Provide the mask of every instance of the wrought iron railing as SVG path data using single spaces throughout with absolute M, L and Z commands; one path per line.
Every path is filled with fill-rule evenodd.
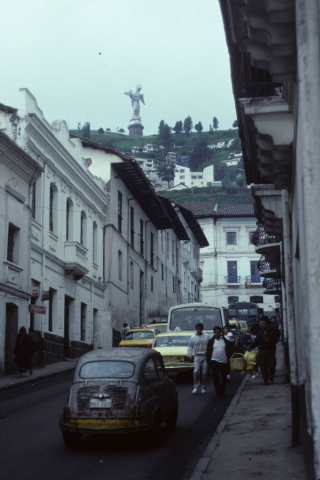
M 252 82 L 250 83 L 243 83 L 241 86 L 241 93 L 242 97 L 246 98 L 267 97 L 283 97 L 283 83 L 263 82 Z
M 281 289 L 281 283 L 279 279 L 267 278 L 266 277 L 263 281 L 263 287 L 267 289 L 268 290 L 276 290 L 280 291 Z
M 239 284 L 240 282 L 240 278 L 241 278 L 240 276 L 232 275 L 227 275 L 229 276 L 225 276 L 226 283 Z
M 257 226 L 258 224 L 257 230 L 253 233 L 252 238 L 252 242 L 256 247 L 261 246 L 266 244 L 275 243 L 277 240 L 275 236 L 267 234 L 264 229 L 263 225 L 262 225 L 258 223 Z
M 261 283 L 261 279 L 260 275 L 249 275 L 251 276 L 246 276 L 246 280 L 247 282 L 256 283 Z

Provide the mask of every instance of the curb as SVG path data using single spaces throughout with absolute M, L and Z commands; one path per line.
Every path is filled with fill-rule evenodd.
M 219 440 L 234 410 L 245 387 L 245 386 L 249 379 L 250 375 L 246 375 L 243 381 L 239 387 L 236 394 L 233 399 L 225 413 L 214 434 L 212 438 L 206 448 L 202 457 L 199 461 L 194 470 L 192 475 L 189 480 L 200 480 L 203 474 L 207 468 L 210 461 L 217 446 Z
M 30 384 L 38 383 L 46 380 L 53 377 L 64 374 L 65 373 L 69 373 L 74 370 L 75 366 L 75 365 L 71 367 L 70 368 L 59 371 L 49 373 L 44 375 L 38 376 L 30 376 L 30 378 L 26 378 L 25 380 L 18 382 L 14 384 L 3 386 L 0 385 L 0 391 L 6 391 L 14 389 L 18 387 Z M 0 380 L 0 384 L 1 384 L 1 378 Z

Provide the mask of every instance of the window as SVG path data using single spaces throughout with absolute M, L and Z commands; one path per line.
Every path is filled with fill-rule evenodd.
M 122 195 L 120 191 L 118 191 L 118 229 L 119 233 L 122 233 Z
M 118 254 L 118 278 L 121 282 L 122 280 L 122 253 L 119 249 Z
M 56 304 L 55 306 L 56 298 L 56 290 L 49 288 L 49 297 L 48 316 L 48 331 L 52 332 L 53 330 L 53 318 L 56 318 Z
M 228 261 L 227 264 L 228 275 L 227 280 L 228 283 L 238 283 L 237 272 L 237 262 L 235 261 Z
M 152 232 L 151 231 L 150 242 L 150 263 L 153 268 L 154 262 L 154 237 Z
M 93 262 L 97 262 L 98 258 L 98 227 L 96 223 L 97 222 L 93 222 L 93 233 L 92 242 L 93 240 L 92 248 Z
M 194 175 L 193 176 L 192 174 L 191 179 L 196 179 L 198 177 Z
M 263 296 L 260 296 L 256 295 L 254 296 L 250 296 L 250 302 L 255 303 L 263 303 Z
M 32 218 L 35 219 L 36 217 L 36 182 L 34 182 L 32 186 L 32 201 L 31 210 Z
M 153 276 L 151 276 L 151 292 L 153 292 L 154 285 L 153 280 Z
M 163 282 L 164 280 L 164 266 L 165 265 L 161 264 L 161 278 Z
M 251 231 L 250 233 L 249 231 L 249 244 L 253 244 L 252 239 L 253 236 L 255 232 Z
M 173 293 L 176 293 L 176 277 L 173 277 Z
M 133 289 L 134 287 L 134 265 L 132 261 L 130 261 L 130 288 Z
M 71 199 L 69 197 L 66 202 L 66 241 L 69 241 L 73 239 L 73 203 Z
M 172 266 L 174 266 L 175 254 L 175 249 L 174 240 L 172 240 Z
M 239 301 L 239 297 L 235 296 L 229 296 L 228 299 L 228 304 L 234 303 Z
M 87 305 L 83 303 L 81 303 L 81 341 L 85 341 L 86 339 L 86 317 Z
M 20 229 L 19 229 L 13 225 L 14 224 L 9 223 L 8 234 L 7 255 L 7 260 L 13 263 L 18 264 L 19 260 L 19 233 Z
M 87 217 L 85 212 L 83 210 L 81 213 L 80 233 L 80 242 L 82 245 L 86 245 L 87 243 Z
M 148 360 L 145 366 L 144 373 L 144 383 L 146 386 L 151 384 L 157 381 L 158 380 L 158 376 L 155 367 L 154 361 L 155 360 L 151 359 L 149 360 Z
M 198 176 L 198 179 L 202 179 L 203 177 L 202 176 Z
M 235 245 L 237 243 L 237 239 L 236 232 L 226 232 L 227 240 L 227 245 Z
M 258 262 L 256 261 L 252 261 L 250 262 L 251 278 L 251 282 L 254 283 L 260 283 L 261 279 L 260 278 L 260 273 L 257 266 Z
M 130 209 L 130 242 L 133 247 L 134 247 L 134 209 L 132 206 Z
M 169 234 L 167 231 L 166 236 L 166 255 L 168 259 L 169 257 Z
M 180 173 L 184 173 L 186 171 L 184 169 L 180 169 Z
M 180 179 L 185 179 L 185 175 L 180 175 Z
M 143 220 L 140 219 L 140 254 L 143 255 L 144 253 L 144 239 L 143 241 L 144 233 L 144 225 Z

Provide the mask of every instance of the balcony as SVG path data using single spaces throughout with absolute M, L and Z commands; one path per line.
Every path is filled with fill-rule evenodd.
M 252 82 L 250 83 L 245 83 L 241 85 L 241 94 L 242 98 L 247 98 L 268 97 L 283 97 L 283 83 L 265 82 Z
M 266 294 L 274 294 L 272 295 L 279 294 L 277 295 L 281 294 L 281 283 L 280 279 L 266 278 L 263 280 L 263 284 L 262 284 L 265 289 L 263 293 Z
M 250 282 L 252 284 L 250 285 L 255 284 L 261 285 L 261 279 L 260 275 L 252 275 L 244 277 L 246 278 L 246 282 Z
M 225 282 L 230 285 L 239 285 L 240 283 L 240 276 L 232 275 L 229 275 L 225 276 Z
M 76 281 L 80 279 L 90 271 L 86 267 L 86 257 L 88 249 L 78 242 L 76 241 L 68 241 L 64 243 L 64 252 L 65 264 L 64 268 L 66 276 L 71 276 Z

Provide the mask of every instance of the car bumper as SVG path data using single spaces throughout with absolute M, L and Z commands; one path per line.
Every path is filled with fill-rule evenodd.
M 168 364 L 164 364 L 166 372 L 169 374 L 174 371 L 179 372 L 192 372 L 194 367 L 194 365 L 193 364 L 187 365 L 180 365 Z
M 63 431 L 67 431 L 71 433 L 88 434 L 117 434 L 133 433 L 134 432 L 145 431 L 151 428 L 151 426 L 136 419 L 67 419 L 59 422 L 60 429 Z

